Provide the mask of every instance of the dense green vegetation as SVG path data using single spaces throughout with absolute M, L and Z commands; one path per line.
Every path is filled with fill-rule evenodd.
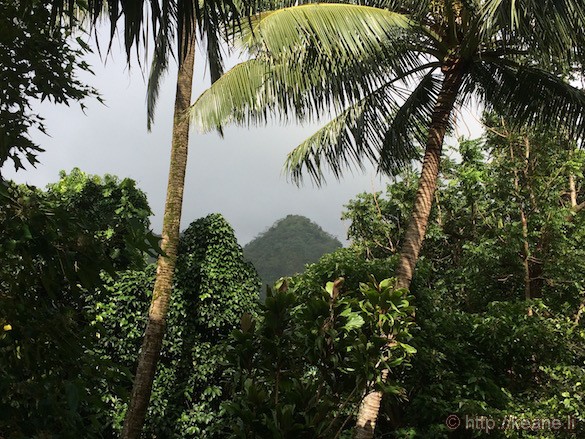
M 242 320 L 242 330 L 234 333 L 230 359 L 234 369 L 232 394 L 224 405 L 228 418 L 223 437 L 258 438 L 318 438 L 351 437 L 355 412 L 366 390 L 374 388 L 384 389 L 388 394 L 399 394 L 401 389 L 394 379 L 382 380 L 382 369 L 406 366 L 415 349 L 409 345 L 413 308 L 405 290 L 396 290 L 392 279 L 363 284 L 357 289 L 348 289 L 341 278 L 323 285 L 301 275 L 277 284 L 276 290 L 267 297 L 259 320 L 248 319 Z M 388 343 L 388 333 L 393 343 Z
M 394 437 L 452 437 L 445 420 L 454 413 L 462 422 L 456 437 L 473 437 L 489 427 L 478 420 L 474 431 L 464 425 L 479 416 L 511 424 L 510 429 L 490 431 L 492 437 L 523 437 L 514 419 L 557 419 L 574 422 L 574 430 L 532 432 L 541 438 L 576 437 L 585 433 L 584 366 L 583 288 L 585 221 L 582 212 L 584 155 L 570 139 L 543 131 L 512 131 L 505 120 L 489 117 L 483 140 L 461 140 L 454 159 L 447 159 L 420 266 L 409 297 L 404 290 L 393 291 L 392 281 L 374 281 L 391 275 L 417 181 L 412 171 L 388 187 L 385 194 L 361 194 L 349 202 L 343 217 L 350 221 L 351 246 L 328 253 L 302 273 L 275 286 L 263 305 L 258 304 L 259 279 L 243 255 L 228 224 L 217 214 L 196 221 L 183 233 L 169 324 L 145 429 L 145 437 L 350 437 L 356 411 L 365 390 L 373 386 L 385 392 L 377 433 Z M 4 248 L 12 255 L 2 268 L 2 289 L 20 294 L 2 295 L 2 391 L 4 395 L 0 430 L 5 437 L 80 437 L 115 437 L 121 426 L 154 278 L 154 266 L 146 267 L 144 251 L 132 244 L 141 235 L 146 246 L 149 206 L 130 180 L 94 177 L 75 170 L 44 190 L 10 185 L 2 214 Z M 50 268 L 56 262 L 68 271 L 53 273 Z M 382 334 L 392 333 L 396 342 L 388 345 Z M 64 231 L 64 215 L 76 220 Z M 384 366 L 390 367 L 389 379 L 381 380 Z M 91 262 L 71 256 L 92 254 Z
M 253 435 L 254 430 L 323 437 L 352 427 L 346 421 L 364 389 L 379 379 L 378 357 L 385 342 L 380 329 L 394 330 L 401 343 L 408 342 L 408 315 L 412 311 L 402 292 L 393 293 L 390 282 L 349 291 L 338 282 L 323 289 L 324 282 L 301 278 L 274 293 L 257 318 L 259 281 L 252 266 L 245 261 L 229 225 L 217 214 L 193 222 L 182 236 L 173 304 L 169 318 L 169 335 L 163 345 L 161 371 L 153 387 L 154 396 L 145 428 L 146 437 L 222 437 L 240 432 Z M 129 245 L 136 236 L 147 231 L 149 209 L 144 196 L 131 181 L 87 175 L 76 169 L 43 192 L 33 188 L 17 187 L 13 190 L 28 194 L 17 200 L 21 214 L 32 208 L 21 203 L 35 195 L 55 208 L 49 217 L 62 208 L 67 216 L 79 211 L 73 222 L 92 232 L 86 236 L 67 230 L 71 242 L 85 241 L 104 256 L 93 260 L 88 272 L 94 276 L 82 284 L 67 280 L 43 285 L 45 274 L 18 267 L 19 257 L 3 266 L 2 288 L 19 294 L 2 296 L 2 389 L 4 396 L 0 430 L 7 437 L 115 437 L 120 430 L 154 278 L 154 266 L 144 267 L 146 253 Z M 399 365 L 414 351 L 405 343 L 388 350 L 387 361 Z M 41 231 L 54 242 L 63 220 L 58 224 L 50 223 Z M 33 251 L 23 244 L 44 241 L 25 236 L 12 250 Z M 381 314 L 390 302 L 395 304 L 397 313 Z M 34 265 L 52 266 L 41 261 L 39 251 Z M 280 365 L 273 362 L 275 352 L 282 357 Z M 229 334 L 240 325 L 242 330 L 229 339 Z M 264 426 L 267 416 L 274 419 L 274 424 Z M 80 260 L 69 262 L 83 271 Z M 316 390 L 327 399 L 314 398 Z M 3 224 L 10 224 L 8 215 L 3 217 Z M 340 398 L 347 402 L 337 410 Z M 353 339 L 360 333 L 361 345 Z M 293 407 L 304 407 L 300 414 Z M 274 375 L 282 374 L 275 384 Z
M 307 218 L 299 215 L 289 215 L 274 223 L 270 228 L 245 245 L 244 250 L 245 257 L 255 266 L 263 282 L 268 285 L 272 285 L 279 277 L 288 276 L 302 272 L 306 264 L 315 262 L 323 255 L 332 251 L 341 246 L 339 240 L 324 231 L 316 224 Z
M 97 93 L 77 80 L 76 74 L 89 68 L 79 57 L 89 48 L 72 37 L 82 15 L 92 21 L 106 11 L 113 28 L 122 16 L 126 50 L 148 38 L 142 6 L 150 2 L 156 50 L 148 104 L 150 122 L 160 79 L 174 48 L 180 64 L 168 207 L 160 246 L 150 229 L 147 196 L 131 180 L 87 175 L 76 168 L 45 190 L 0 179 L 0 439 L 144 437 L 150 439 L 191 438 L 473 438 L 577 438 L 585 436 L 585 155 L 583 148 L 585 94 L 567 81 L 583 66 L 585 11 L 580 1 L 406 1 L 302 5 L 249 20 L 236 29 L 252 57 L 219 81 L 192 112 L 201 126 L 221 128 L 226 121 L 258 122 L 276 109 L 305 121 L 327 109 L 338 111 L 336 118 L 289 155 L 288 167 L 298 179 L 303 167 L 320 182 L 324 164 L 338 177 L 346 165 L 370 160 L 388 173 L 407 166 L 382 193 L 358 195 L 345 206 L 351 244 L 348 249 L 303 216 L 287 216 L 247 246 L 246 251 L 268 283 L 285 274 L 259 303 L 260 277 L 247 261 L 230 225 L 217 213 L 195 221 L 179 236 L 188 129 L 184 115 L 191 93 L 194 39 L 205 35 L 213 80 L 221 74 L 220 37 L 223 26 L 244 10 L 287 6 L 290 2 L 157 2 L 0 0 L 0 166 L 34 164 L 42 148 L 30 140 L 30 129 L 45 129 L 32 101 L 79 102 Z M 443 140 L 456 107 L 474 95 L 487 105 L 482 139 L 463 139 L 440 160 Z M 421 175 L 408 165 L 422 143 L 427 145 Z M 410 75 L 416 86 L 405 91 L 399 83 Z M 144 371 L 159 369 L 151 381 Z M 158 267 L 146 262 L 157 255 Z
M 66 437 L 79 437 L 79 432 L 105 422 L 100 389 L 104 380 L 112 378 L 112 386 L 119 371 L 116 365 L 102 360 L 95 350 L 95 331 L 89 323 L 92 318 L 86 307 L 87 295 L 102 283 L 100 274 L 144 265 L 144 250 L 155 251 L 147 226 L 150 211 L 144 194 L 134 186 L 134 182 L 107 176 L 103 179 L 86 175 L 76 170 L 44 191 L 32 187 L 7 183 L 0 195 L 0 252 L 2 259 L 0 270 L 0 320 L 3 330 L 0 334 L 0 392 L 2 396 L 0 414 L 0 434 L 9 437 L 40 437 L 44 434 L 62 434 Z
M 153 387 L 153 399 L 149 409 L 144 437 L 155 438 L 210 437 L 224 422 L 219 407 L 224 398 L 226 377 L 229 372 L 225 365 L 230 333 L 239 326 L 241 317 L 245 313 L 252 315 L 256 313 L 260 286 L 259 280 L 252 266 L 243 259 L 242 251 L 229 224 L 217 213 L 192 222 L 182 235 L 172 303 L 168 320 L 168 332 L 162 349 L 159 373 Z M 87 305 L 93 316 L 93 324 L 99 332 L 99 339 L 94 347 L 104 360 L 130 372 L 135 371 L 135 364 L 143 333 L 154 280 L 155 266 L 150 264 L 145 270 L 120 272 L 115 278 L 106 277 L 103 286 L 89 298 Z M 116 437 L 122 427 L 127 393 L 131 388 L 131 374 L 124 377 L 125 390 L 110 389 L 102 398 L 110 407 L 107 414 Z
M 582 182 L 585 157 L 571 139 L 545 131 L 512 131 L 506 121 L 490 116 L 484 140 L 461 140 L 454 159 L 447 159 L 420 266 L 412 286 L 417 324 L 409 330 L 416 353 L 404 366 L 393 366 L 377 430 L 380 437 L 474 437 L 488 434 L 492 437 L 525 437 L 527 430 L 520 427 L 522 420 L 529 421 L 531 438 L 578 437 L 585 433 L 585 401 L 582 385 L 585 374 L 585 330 L 583 324 L 583 257 L 585 222 L 580 201 L 585 197 Z M 381 280 L 396 267 L 398 250 L 417 184 L 413 171 L 405 173 L 401 180 L 388 186 L 386 193 L 362 194 L 349 202 L 344 218 L 351 221 L 349 232 L 352 245 L 326 255 L 290 282 L 297 299 L 296 312 L 279 319 L 303 324 L 319 295 L 310 293 L 329 280 L 344 277 L 340 292 L 347 300 L 359 300 L 358 285 L 372 275 Z M 303 410 L 285 415 L 286 403 L 267 403 L 274 391 L 274 381 L 267 380 L 260 389 L 256 383 L 257 367 L 275 375 L 274 355 L 263 354 L 263 343 L 271 346 L 270 352 L 280 351 L 268 342 L 275 336 L 271 335 L 252 344 L 245 332 L 238 337 L 240 349 L 256 349 L 256 355 L 237 357 L 240 373 L 251 381 L 242 385 L 246 399 L 234 401 L 239 437 L 256 437 L 250 431 L 251 413 L 273 413 L 252 429 L 257 433 L 272 428 L 266 437 L 280 437 L 273 431 L 312 431 L 306 437 L 321 437 L 313 422 L 318 418 L 302 417 Z M 302 385 L 303 372 L 299 370 L 289 384 L 301 407 L 307 407 L 302 395 L 318 392 Z M 276 294 L 267 304 L 267 318 L 277 310 L 286 311 L 286 294 Z M 333 425 L 341 414 L 325 396 L 319 396 Z M 294 364 L 296 344 L 285 338 L 277 338 L 284 343 L 288 362 Z M 562 421 L 561 429 L 533 427 L 554 419 Z M 460 427 L 451 430 L 445 422 L 451 414 L 459 417 Z M 305 364 L 322 364 L 305 350 Z M 325 358 L 343 367 L 334 350 Z M 355 414 L 358 402 L 349 400 L 348 414 Z M 289 338 L 303 331 L 283 331 Z M 262 325 L 259 334 L 272 333 Z M 271 361 L 272 369 L 262 365 L 262 361 Z M 305 340 L 305 346 L 312 346 L 315 339 Z
M 91 176 L 75 169 L 45 191 L 23 186 L 10 186 L 0 216 L 3 225 L 0 243 L 4 257 L 0 275 L 0 323 L 3 329 L 0 338 L 1 363 L 0 390 L 3 395 L 0 413 L 0 435 L 7 437 L 116 437 L 119 433 L 143 330 L 154 279 L 154 266 L 146 266 L 146 250 L 155 250 L 147 243 L 155 238 L 148 231 L 150 209 L 144 195 L 131 180 Z M 151 406 L 147 426 L 149 437 L 205 437 L 218 426 L 229 333 L 239 325 L 242 313 L 256 313 L 260 283 L 252 266 L 247 263 L 230 227 L 220 215 L 211 215 L 192 223 L 182 236 L 172 311 L 169 318 L 170 332 L 163 349 L 161 371 L 154 388 L 156 403 Z
M 569 417 L 575 422 L 575 431 L 531 431 L 535 437 L 578 437 L 583 434 L 585 406 L 583 383 L 585 362 L 583 314 L 583 258 L 585 223 L 578 201 L 585 196 L 582 183 L 585 157 L 572 140 L 543 131 L 513 132 L 503 120 L 490 118 L 485 141 L 462 141 L 459 146 L 460 163 L 447 160 L 421 261 L 412 289 L 415 299 L 417 328 L 413 333 L 412 345 L 418 350 L 411 367 L 400 377 L 405 389 L 403 401 L 388 400 L 383 411 L 381 431 L 396 431 L 397 437 L 451 437 L 445 422 L 450 414 L 457 414 L 462 422 L 456 437 L 471 437 L 482 434 L 479 428 L 465 430 L 465 420 L 483 416 L 496 420 L 489 437 L 524 437 L 520 428 L 514 428 L 513 419 L 560 419 L 566 428 Z M 352 221 L 350 232 L 355 258 L 366 257 L 372 264 L 393 257 L 402 235 L 401 224 L 407 217 L 415 190 L 416 180 L 410 172 L 399 182 L 388 186 L 386 194 L 362 194 L 350 202 L 344 216 Z M 507 417 L 511 429 L 497 430 Z M 334 259 L 345 260 L 348 256 L 339 252 Z M 332 255 L 322 261 L 330 267 Z

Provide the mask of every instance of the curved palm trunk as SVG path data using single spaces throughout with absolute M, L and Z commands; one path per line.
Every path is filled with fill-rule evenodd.
M 425 234 L 437 184 L 443 141 L 451 115 L 463 78 L 463 73 L 457 63 L 445 72 L 445 77 L 432 116 L 419 183 L 410 221 L 401 245 L 400 257 L 396 273 L 396 287 L 409 289 Z
M 186 112 L 190 104 L 192 88 L 195 46 L 195 35 L 193 31 L 188 43 L 187 53 L 178 70 L 175 104 L 170 166 L 163 223 L 161 248 L 164 254 L 158 258 L 155 284 L 146 328 L 140 353 L 129 406 L 126 415 L 121 438 L 126 439 L 139 438 L 144 422 L 151 394 L 153 382 L 165 332 L 166 319 L 171 293 L 180 233 L 180 224 L 188 150 L 189 130 L 189 123 Z
M 402 243 L 399 262 L 396 272 L 396 288 L 409 288 L 425 234 L 437 184 L 443 141 L 451 115 L 463 78 L 463 73 L 458 63 L 454 63 L 444 70 L 445 77 L 433 111 L 419 183 L 410 221 Z M 373 437 L 382 398 L 382 392 L 370 392 L 363 400 L 359 410 L 354 438 L 359 439 L 369 439 Z M 389 371 L 385 370 L 382 373 L 382 381 L 386 380 Z

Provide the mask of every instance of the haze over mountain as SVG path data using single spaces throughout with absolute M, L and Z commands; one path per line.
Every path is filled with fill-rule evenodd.
M 306 217 L 298 215 L 289 215 L 277 221 L 266 231 L 262 233 L 247 244 L 244 248 L 244 255 L 254 265 L 262 280 L 266 284 L 271 285 L 281 277 L 295 274 L 303 271 L 306 264 L 316 262 L 321 256 L 343 246 L 337 238 L 326 232 L 318 225 Z

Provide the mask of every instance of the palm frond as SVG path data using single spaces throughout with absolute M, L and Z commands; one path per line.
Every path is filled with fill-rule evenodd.
M 325 182 L 325 176 L 323 170 L 324 164 L 338 180 L 344 170 L 353 166 L 363 169 L 365 162 L 375 163 L 377 161 L 379 146 L 386 128 L 384 122 L 385 118 L 380 117 L 380 113 L 391 111 L 395 106 L 390 99 L 389 86 L 382 88 L 344 111 L 291 151 L 288 155 L 284 167 L 285 173 L 289 174 L 294 182 L 301 184 L 304 173 L 308 174 L 315 184 L 320 185 Z
M 428 14 L 431 6 L 434 2 L 434 0 L 367 0 L 360 3 L 374 7 L 392 11 L 406 15 L 417 21 L 422 22 Z
M 161 81 L 168 68 L 169 57 L 172 56 L 172 49 L 171 45 L 173 40 L 172 29 L 170 26 L 160 26 L 158 32 L 155 44 L 147 89 L 147 129 L 150 131 L 154 122 L 155 110 L 158 98 Z
M 509 116 L 512 121 L 519 126 L 537 125 L 565 130 L 571 136 L 582 139 L 585 134 L 585 92 L 572 86 L 563 79 L 554 75 L 549 72 L 533 66 L 521 66 L 503 60 L 488 62 L 475 62 L 469 71 L 475 80 L 476 91 L 485 103 L 488 110 L 493 110 L 504 116 Z
M 582 57 L 584 53 L 585 39 L 585 3 L 580 0 L 556 0 L 552 1 L 532 0 L 487 0 L 483 5 L 482 11 L 484 28 L 499 32 L 499 38 L 509 42 L 520 40 L 526 47 L 531 48 L 534 54 L 558 59 L 571 60 L 576 56 Z
M 214 16 L 217 11 L 208 11 L 204 16 L 201 28 L 201 39 L 206 41 L 205 47 L 207 55 L 207 60 L 209 67 L 211 81 L 212 83 L 218 80 L 223 73 L 224 69 L 223 57 L 218 30 L 213 28 L 218 17 Z
M 244 107 L 254 110 L 260 100 L 279 108 L 287 118 L 291 113 L 299 122 L 332 108 L 338 112 L 360 99 L 394 77 L 401 76 L 404 72 L 422 64 L 421 56 L 429 46 L 424 44 L 425 37 L 415 29 L 404 15 L 377 8 L 352 4 L 318 3 L 291 7 L 260 14 L 241 24 L 240 33 L 246 47 L 253 52 L 258 63 L 263 62 L 266 66 L 263 75 L 263 87 L 259 87 L 256 79 L 250 79 L 250 86 L 258 93 L 247 91 L 240 93 L 233 87 L 227 86 L 237 96 L 221 96 L 221 87 L 212 87 L 208 93 L 215 94 L 213 114 L 217 114 L 217 100 L 225 98 L 236 104 L 238 94 L 247 99 L 255 95 L 256 103 L 243 102 L 235 107 L 235 112 Z M 241 75 L 247 70 L 241 65 L 228 76 L 239 84 L 246 84 Z M 241 116 L 215 117 L 216 123 L 231 117 L 233 121 L 242 122 Z M 195 103 L 196 107 L 209 100 L 204 99 Z M 203 124 L 203 130 L 212 128 Z
M 226 28 L 238 27 L 237 26 L 241 18 L 252 12 L 254 1 L 213 0 L 196 1 L 196 19 L 199 32 L 200 41 L 204 42 L 207 55 L 207 60 L 210 71 L 211 81 L 214 82 L 223 74 L 223 55 L 221 45 L 222 40 L 228 43 Z
M 147 26 L 144 21 L 147 10 L 151 17 L 153 29 L 156 35 L 157 25 L 162 15 L 162 9 L 166 6 L 167 0 L 163 1 L 162 8 L 158 0 L 138 0 L 134 1 L 122 0 L 88 0 L 84 4 L 76 0 L 50 0 L 53 22 L 62 25 L 68 22 L 72 25 L 73 21 L 63 19 L 74 18 L 74 11 L 82 5 L 87 14 L 90 24 L 95 25 L 105 14 L 110 24 L 110 40 L 113 39 L 121 20 L 123 24 L 124 45 L 129 62 L 131 54 L 132 47 L 138 48 L 147 43 L 146 34 Z
M 275 107 L 276 99 L 268 90 L 269 84 L 266 78 L 269 73 L 268 66 L 263 61 L 252 59 L 236 65 L 215 82 L 212 86 L 200 95 L 190 109 L 191 122 L 203 132 L 207 132 L 219 128 L 223 125 L 231 123 L 242 124 L 251 124 L 265 120 L 268 112 Z
M 405 15 L 377 8 L 352 4 L 339 4 L 322 3 L 318 4 L 308 4 L 262 13 L 250 20 L 248 25 L 242 25 L 240 38 L 244 46 L 255 55 L 262 53 L 278 63 L 285 59 L 290 60 L 296 57 L 300 58 L 307 53 L 307 47 L 314 48 L 322 56 L 335 60 L 339 63 L 369 54 L 383 52 L 388 42 L 395 43 L 400 30 L 412 27 L 410 22 Z
M 431 64 L 420 67 L 427 71 L 414 91 L 410 93 L 399 87 L 400 79 L 389 82 L 347 109 L 298 146 L 288 155 L 285 165 L 285 170 L 296 183 L 301 183 L 305 171 L 318 186 L 325 181 L 323 167 L 327 168 L 339 179 L 344 170 L 353 166 L 362 169 L 365 162 L 376 164 L 382 172 L 393 174 L 417 156 L 416 143 L 421 141 L 426 133 L 425 124 L 432 108 L 432 104 L 428 104 L 427 100 L 433 102 L 440 87 L 440 80 L 432 76 L 432 70 L 438 65 Z
M 424 60 L 408 51 L 391 59 L 383 57 L 376 60 L 359 60 L 352 64 L 348 64 L 342 69 L 329 63 L 288 64 L 276 65 L 263 59 L 254 59 L 238 64 L 224 75 L 198 98 L 190 109 L 192 120 L 201 131 L 206 132 L 230 123 L 247 125 L 265 122 L 269 116 L 276 116 L 284 120 L 294 120 L 298 122 L 306 122 L 321 118 L 332 111 L 338 113 L 377 89 L 382 85 L 396 78 L 407 81 L 409 72 L 423 65 Z
M 332 52 L 324 53 L 315 44 L 299 48 L 288 60 L 283 56 L 278 64 L 274 59 L 261 56 L 238 65 L 227 73 L 200 96 L 191 108 L 192 121 L 203 131 L 208 131 L 229 123 L 246 124 L 263 122 L 269 114 L 276 114 L 285 119 L 293 118 L 300 122 L 312 120 L 332 110 L 338 113 L 395 78 L 407 78 L 406 73 L 423 65 L 427 59 L 401 39 L 393 41 L 387 38 L 387 46 L 378 46 L 379 52 L 365 52 L 338 63 Z
M 440 91 L 442 78 L 435 76 L 431 70 L 420 80 L 415 88 L 393 116 L 385 133 L 378 165 L 378 171 L 390 175 L 395 174 L 396 170 L 401 168 L 405 162 L 413 157 L 413 150 L 415 145 L 424 145 L 427 139 L 428 131 L 428 125 L 431 119 L 437 98 Z

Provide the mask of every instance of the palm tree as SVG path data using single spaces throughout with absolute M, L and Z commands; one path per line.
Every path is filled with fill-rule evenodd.
M 195 52 L 198 35 L 205 44 L 212 83 L 222 74 L 221 30 L 251 11 L 252 1 L 192 0 L 144 0 L 133 2 L 126 2 L 118 0 L 90 0 L 82 9 L 82 15 L 86 15 L 93 25 L 104 14 L 109 17 L 113 37 L 121 17 L 123 17 L 125 46 L 129 63 L 132 48 L 147 43 L 148 27 L 144 22 L 145 13 L 148 9 L 152 22 L 151 27 L 155 45 L 148 87 L 147 112 L 147 123 L 149 130 L 154 120 L 154 112 L 162 76 L 169 66 L 169 57 L 176 52 L 179 65 L 176 90 L 170 166 L 163 223 L 161 246 L 162 253 L 157 260 L 157 270 L 152 299 L 129 404 L 121 436 L 125 439 L 138 438 L 143 426 L 151 394 L 153 382 L 165 332 L 166 320 L 171 294 L 180 233 L 180 225 L 189 141 L 189 122 L 187 114 L 191 98 Z M 57 19 L 63 15 L 73 17 L 78 11 L 79 2 L 72 0 L 53 0 L 52 5 Z
M 334 118 L 289 154 L 285 168 L 298 183 L 306 171 L 319 185 L 324 181 L 323 167 L 328 167 L 338 178 L 346 167 L 369 161 L 377 165 L 380 172 L 391 174 L 415 157 L 417 144 L 425 145 L 418 190 L 409 224 L 402 242 L 396 274 L 398 288 L 409 288 L 426 229 L 436 186 L 444 137 L 452 125 L 456 109 L 471 102 L 478 102 L 488 109 L 512 117 L 517 125 L 539 124 L 567 129 L 575 137 L 581 138 L 585 129 L 585 94 L 565 81 L 568 66 L 582 66 L 585 28 L 585 4 L 576 0 L 545 2 L 534 0 L 374 0 L 351 4 L 307 4 L 261 14 L 243 26 L 238 36 L 250 59 L 234 67 L 198 98 L 191 110 L 192 119 L 204 132 L 229 123 L 248 124 L 263 123 L 270 117 L 290 118 L 304 122 L 333 113 Z M 358 418 L 356 438 L 369 438 L 373 435 L 381 397 L 381 393 L 373 392 L 365 397 Z
M 156 276 L 151 304 L 134 380 L 132 392 L 122 432 L 121 438 L 138 438 L 142 430 L 150 398 L 158 361 L 166 328 L 166 321 L 171 295 L 180 234 L 180 225 L 189 140 L 189 123 L 185 115 L 190 103 L 192 89 L 195 48 L 194 32 L 185 37 L 186 54 L 179 64 L 176 89 L 170 165 L 164 214 L 161 245 L 162 254 L 158 257 Z
M 166 319 L 170 302 L 180 234 L 180 226 L 189 142 L 189 121 L 187 114 L 191 99 L 197 32 L 205 40 L 212 83 L 220 76 L 223 70 L 220 43 L 220 30 L 239 17 L 247 3 L 236 5 L 231 2 L 207 0 L 203 1 L 178 1 L 174 13 L 164 14 L 157 36 L 148 89 L 147 110 L 149 130 L 154 119 L 154 111 L 162 73 L 167 70 L 173 36 L 177 35 L 179 68 L 177 77 L 170 165 L 163 222 L 161 246 L 162 254 L 158 257 L 155 284 L 148 319 L 140 352 L 129 405 L 124 422 L 121 439 L 134 439 L 140 436 L 149 404 L 153 383 L 165 333 Z M 173 14 L 177 21 L 172 21 Z

